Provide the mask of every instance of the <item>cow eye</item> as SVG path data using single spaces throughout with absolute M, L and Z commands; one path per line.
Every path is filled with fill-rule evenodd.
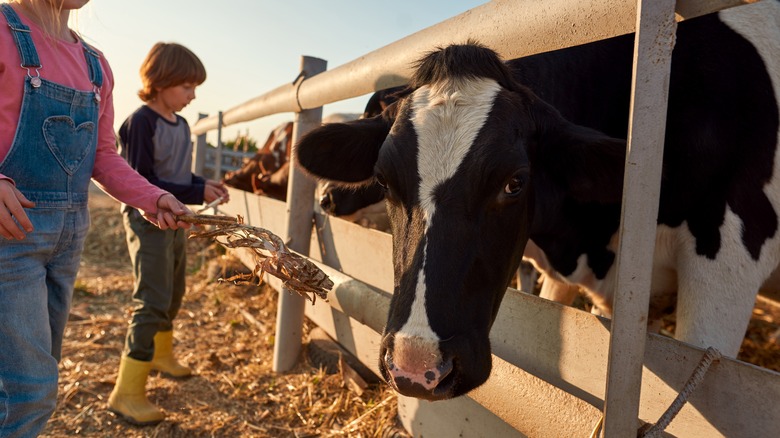
M 376 174 L 375 177 L 376 182 L 385 190 L 387 190 L 387 184 L 385 178 L 380 174 Z
M 510 196 L 515 196 L 521 193 L 525 183 L 525 177 L 518 175 L 514 175 L 504 187 L 504 193 Z

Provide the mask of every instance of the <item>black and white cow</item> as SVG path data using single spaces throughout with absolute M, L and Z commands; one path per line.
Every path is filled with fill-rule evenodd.
M 385 187 L 394 243 L 394 293 L 381 348 L 380 369 L 385 379 L 403 394 L 433 400 L 449 398 L 466 393 L 487 380 L 491 366 L 489 332 L 503 296 L 529 238 L 539 247 L 552 274 L 567 282 L 581 285 L 608 305 L 614 292 L 614 263 L 621 202 L 634 36 L 629 35 L 503 63 L 493 51 L 475 44 L 454 45 L 430 53 L 419 61 L 407 94 L 375 118 L 322 127 L 301 139 L 295 160 L 314 177 L 358 187 L 376 182 Z M 679 25 L 673 56 L 651 306 L 665 306 L 677 299 L 677 339 L 702 347 L 713 346 L 728 355 L 736 356 L 758 289 L 777 286 L 779 274 L 772 275 L 780 259 L 780 159 L 778 155 L 780 79 L 780 1 L 769 0 L 685 21 Z
M 326 182 L 320 186 L 319 206 L 328 214 L 356 222 L 364 215 L 383 214 L 385 209 L 384 202 L 384 189 L 378 184 L 369 184 L 350 190 L 345 190 L 336 184 L 331 184 Z M 370 97 L 360 118 L 364 119 L 374 117 L 380 114 L 391 104 L 398 100 L 397 94 L 404 91 L 406 87 L 394 87 L 377 91 Z M 384 218 L 379 221 L 387 222 Z

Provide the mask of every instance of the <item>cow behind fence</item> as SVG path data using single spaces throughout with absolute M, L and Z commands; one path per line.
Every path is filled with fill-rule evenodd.
M 244 160 L 243 166 L 235 171 L 228 172 L 223 179 L 224 183 L 232 187 L 242 190 L 284 201 L 286 197 L 289 172 L 289 160 L 291 145 L 293 122 L 285 122 L 274 129 L 269 135 L 263 147 L 252 157 Z
M 315 176 L 353 187 L 376 182 L 385 187 L 394 241 L 395 289 L 381 350 L 380 367 L 385 378 L 405 395 L 438 400 L 463 394 L 484 382 L 491 370 L 489 331 L 504 293 L 529 238 L 543 250 L 559 278 L 585 286 L 607 309 L 614 292 L 616 238 L 620 215 L 633 42 L 631 35 L 502 63 L 493 52 L 477 45 L 454 46 L 432 53 L 419 63 L 411 94 L 385 110 L 380 117 L 316 129 L 299 143 L 297 160 Z M 675 336 L 683 341 L 736 356 L 757 292 L 774 271 L 780 259 L 778 224 L 780 180 L 777 155 L 779 82 L 777 20 L 780 2 L 764 2 L 685 21 L 679 26 L 671 76 L 667 132 L 651 308 L 665 308 L 676 298 L 678 316 Z

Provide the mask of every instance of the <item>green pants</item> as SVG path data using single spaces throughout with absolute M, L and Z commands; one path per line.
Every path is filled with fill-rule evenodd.
M 143 218 L 137 209 L 126 208 L 123 215 L 129 254 L 133 265 L 134 279 L 133 301 L 135 305 L 125 344 L 124 354 L 141 361 L 151 361 L 154 354 L 154 336 L 159 331 L 168 331 L 173 329 L 172 322 L 177 315 L 185 292 L 186 256 L 186 230 L 161 230 Z

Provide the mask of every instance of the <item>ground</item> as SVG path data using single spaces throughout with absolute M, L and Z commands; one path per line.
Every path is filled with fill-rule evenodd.
M 57 409 L 43 434 L 48 437 L 80 436 L 99 437 L 300 437 L 317 436 L 382 437 L 406 436 L 396 421 L 396 395 L 385 385 L 373 385 L 360 395 L 347 388 L 340 374 L 327 374 L 324 369 L 314 367 L 306 354 L 291 372 L 272 373 L 272 361 L 277 293 L 269 287 L 214 282 L 215 269 L 232 264 L 231 259 L 218 245 L 196 240 L 189 240 L 188 288 L 181 312 L 175 322 L 175 348 L 181 360 L 194 369 L 196 375 L 186 380 L 175 380 L 152 374 L 147 385 L 149 398 L 168 413 L 168 418 L 158 425 L 142 428 L 133 426 L 106 410 L 106 401 L 114 383 L 132 305 L 131 301 L 132 277 L 118 204 L 104 195 L 95 192 L 90 201 L 92 224 L 76 285 L 70 321 L 66 329 Z M 780 308 L 759 300 L 739 358 L 780 372 Z M 305 333 L 312 329 L 307 321 Z

